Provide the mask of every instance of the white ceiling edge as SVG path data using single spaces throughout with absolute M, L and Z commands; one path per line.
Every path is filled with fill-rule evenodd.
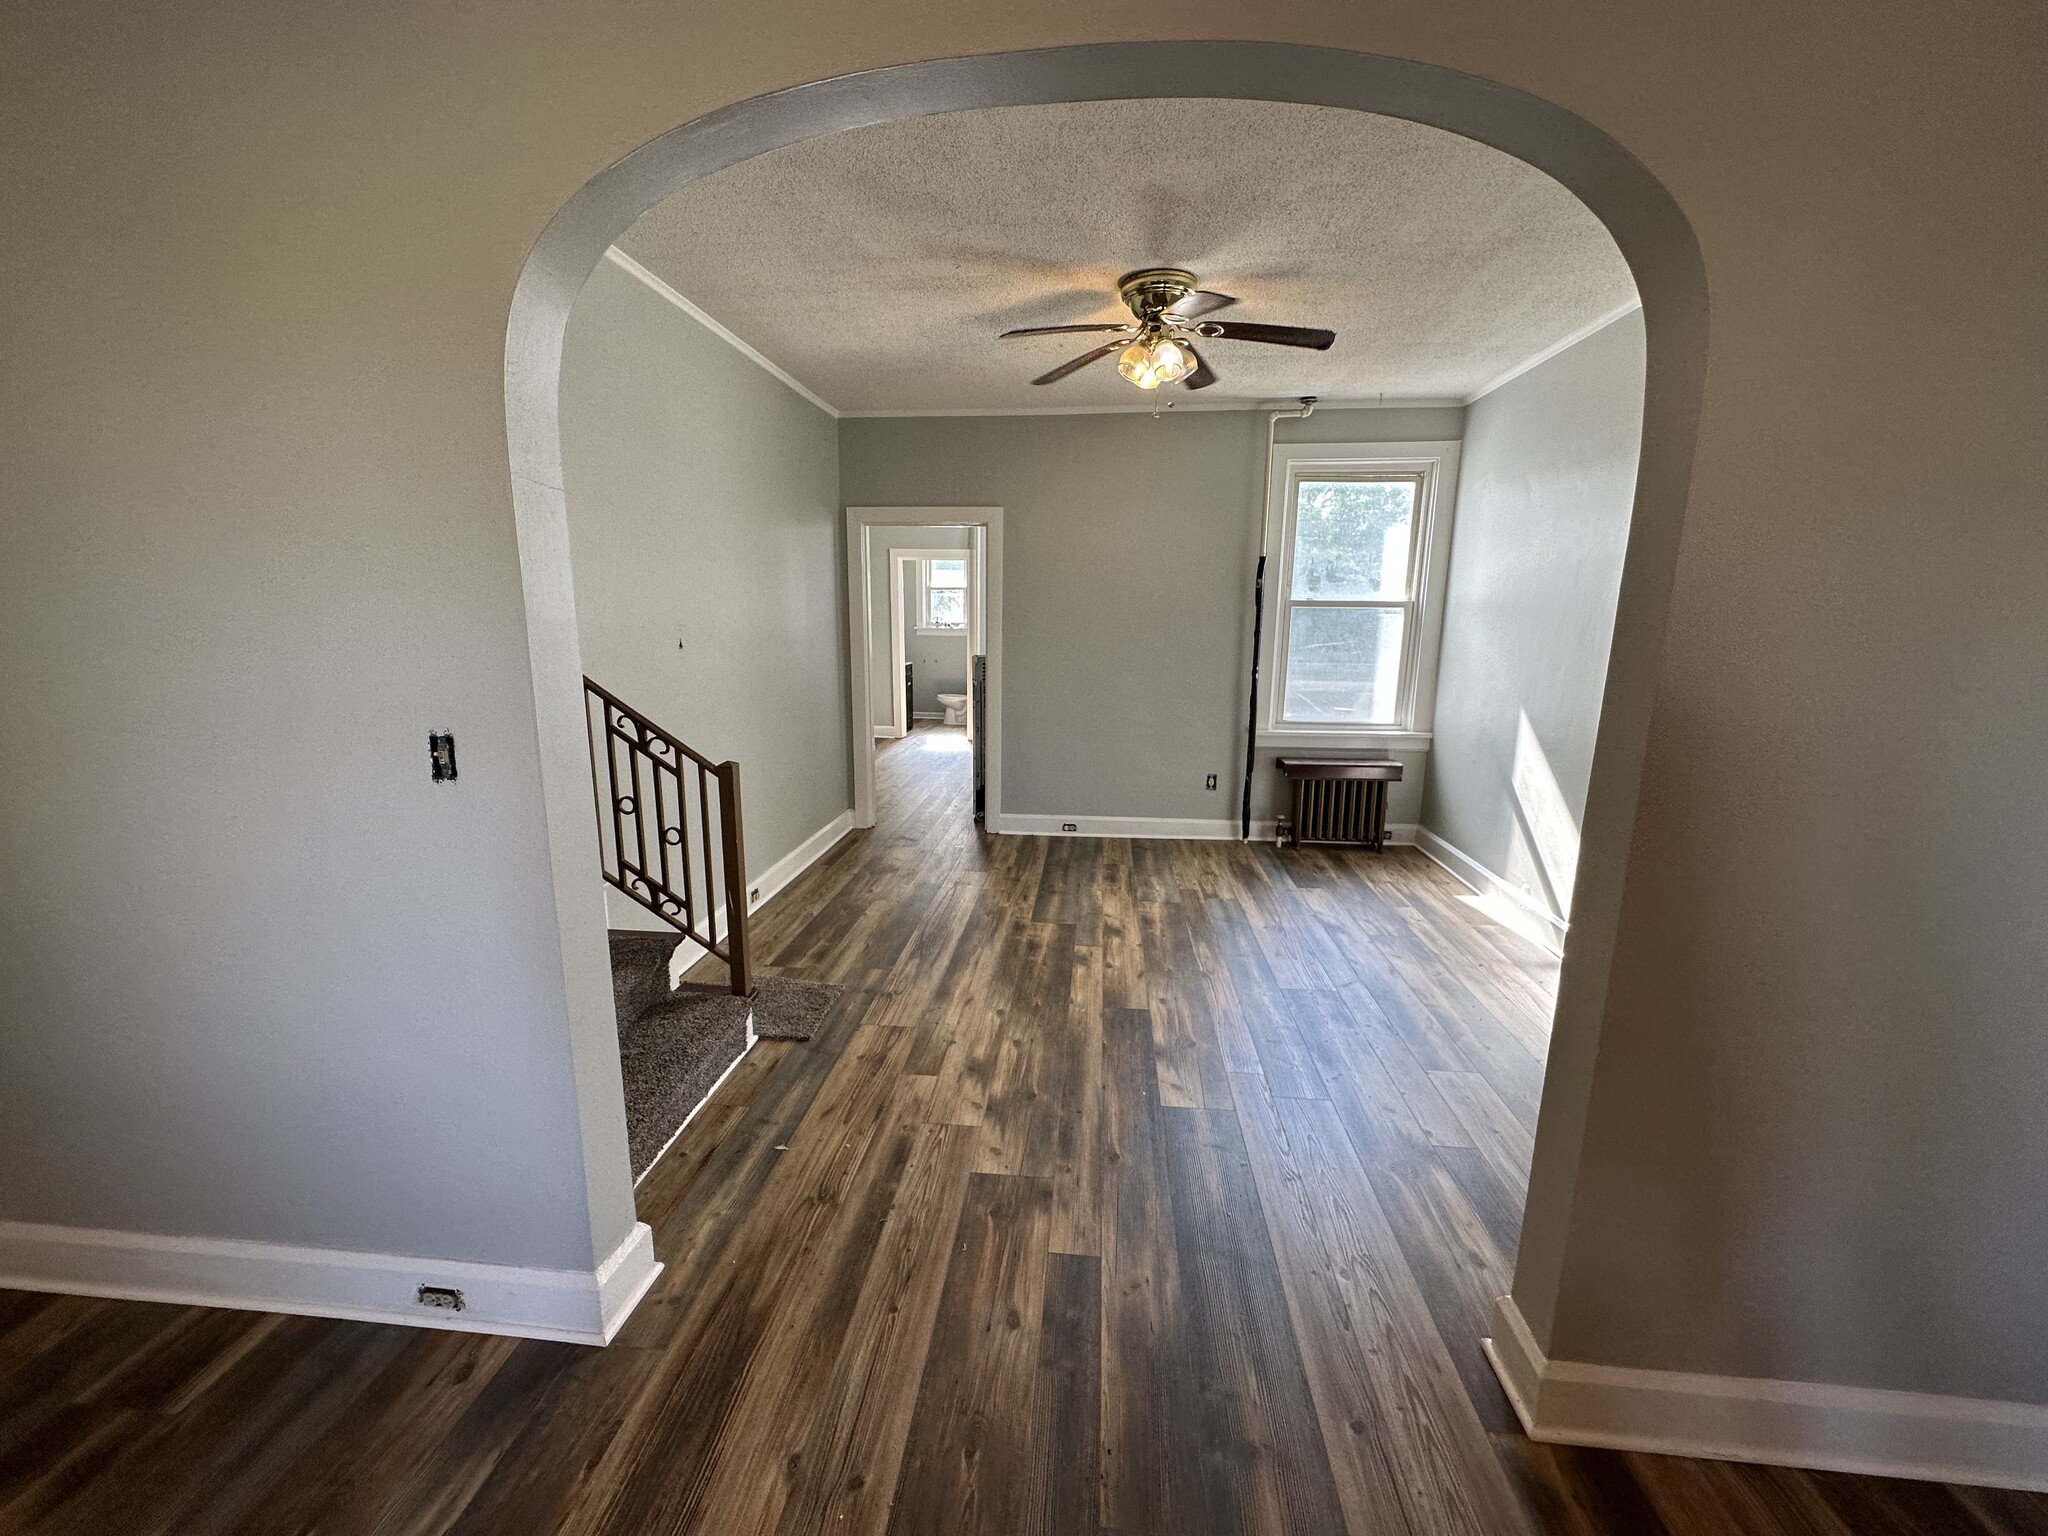
M 1467 407 L 1642 307 L 1639 295 L 1605 315 L 1574 331 L 1511 368 L 1465 398 L 1461 403 Z
M 834 419 L 839 419 L 845 414 L 692 302 L 661 278 L 615 245 L 607 248 L 606 257 L 623 271 L 637 279 L 778 380 Z
M 928 409 L 917 408 L 844 411 L 831 404 L 618 247 L 610 246 L 607 258 L 833 419 L 897 419 L 1155 413 L 1174 411 L 1219 412 L 1268 410 L 1293 406 L 1302 396 L 1271 400 L 1175 401 L 1169 405 L 1143 402 L 1114 406 L 1105 405 Z M 1465 408 L 1642 307 L 1639 296 L 1533 354 L 1468 396 L 1316 399 L 1318 410 Z

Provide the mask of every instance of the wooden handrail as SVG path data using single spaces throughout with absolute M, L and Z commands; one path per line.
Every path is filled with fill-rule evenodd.
M 596 806 L 601 870 L 604 881 L 728 964 L 734 994 L 752 994 L 739 764 L 732 760 L 716 764 L 586 677 L 586 721 Z M 714 785 L 717 840 L 722 858 L 713 865 Z M 725 932 L 719 935 L 716 914 L 723 907 Z

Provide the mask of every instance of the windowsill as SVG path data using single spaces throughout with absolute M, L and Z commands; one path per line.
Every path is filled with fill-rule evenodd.
M 966 632 L 964 628 L 929 628 L 920 626 L 915 628 L 914 633 L 921 636 L 932 636 L 966 638 Z
M 1255 744 L 1260 747 L 1345 749 L 1368 748 L 1402 751 L 1428 751 L 1432 742 L 1432 733 L 1382 729 L 1319 729 L 1304 727 L 1268 727 L 1258 733 Z

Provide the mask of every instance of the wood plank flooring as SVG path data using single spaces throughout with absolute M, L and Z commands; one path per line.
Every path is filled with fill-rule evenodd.
M 961 735 L 929 728 L 887 748 L 878 767 L 882 824 L 845 840 L 756 919 L 766 971 L 845 984 L 841 1007 L 813 1042 L 760 1044 L 640 1188 L 666 1272 L 612 1347 L 603 1351 L 299 1318 L 0 1292 L 0 1531 L 15 1533 L 717 1533 L 1015 1533 L 1385 1533 L 2048 1533 L 2048 1498 L 1536 1445 L 1523 1438 L 1478 1348 L 1514 1254 L 1553 992 L 1554 962 L 1478 913 L 1448 877 L 1409 850 L 1371 856 L 1215 844 L 981 837 L 971 824 Z

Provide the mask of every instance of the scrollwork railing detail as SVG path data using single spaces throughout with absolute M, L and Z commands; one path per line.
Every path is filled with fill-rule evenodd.
M 586 710 L 603 879 L 610 885 L 728 964 L 736 993 L 751 993 L 738 763 L 714 763 L 587 678 Z

